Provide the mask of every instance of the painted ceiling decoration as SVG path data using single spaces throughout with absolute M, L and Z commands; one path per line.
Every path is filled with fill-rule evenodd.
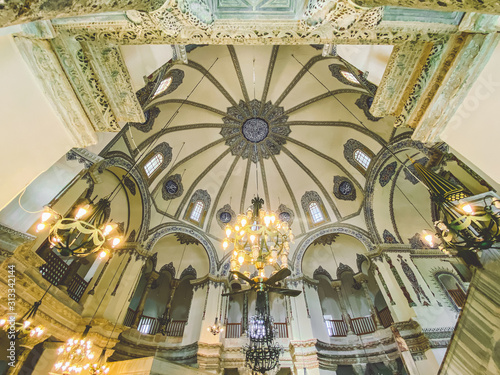
M 397 163 L 398 162 L 394 161 L 386 165 L 379 175 L 379 182 L 382 187 L 386 186 L 389 182 L 396 171 Z
M 180 174 L 174 174 L 176 175 L 166 176 L 161 184 L 162 188 L 162 196 L 164 200 L 168 200 L 173 199 L 180 197 L 183 193 L 182 178 Z
M 364 196 L 365 177 L 358 172 L 358 162 L 348 163 L 344 156 L 344 145 L 354 151 L 358 146 L 373 157 L 394 135 L 390 117 L 375 123 L 365 119 L 361 122 L 355 113 L 358 109 L 354 103 L 362 96 L 371 96 L 365 85 L 352 86 L 332 76 L 330 66 L 337 63 L 347 71 L 354 69 L 337 56 L 323 57 L 318 50 L 309 46 L 287 47 L 206 46 L 188 51 L 188 63 L 171 61 L 152 75 L 154 80 L 145 96 L 152 97 L 162 81 L 169 77 L 171 71 L 182 71 L 182 84 L 170 92 L 174 79 L 163 95 L 148 101 L 145 108 L 146 128 L 134 123 L 122 136 L 130 154 L 136 157 L 157 144 L 167 143 L 171 150 L 167 158 L 169 162 L 152 181 L 151 198 L 158 213 L 199 227 L 215 238 L 223 238 L 225 222 L 234 220 L 237 212 L 244 212 L 256 194 L 262 196 L 265 210 L 273 210 L 291 225 L 295 236 L 303 236 L 309 228 L 360 215 Z M 319 223 L 311 223 L 309 204 L 317 201 L 324 220 Z M 200 221 L 193 222 L 190 218 L 194 203 L 200 199 L 204 204 Z M 117 143 L 105 149 L 111 154 L 118 152 L 121 146 Z M 228 208 L 227 200 L 231 196 L 232 202 Z
M 379 117 L 376 117 L 371 114 L 370 109 L 372 105 L 374 99 L 373 96 L 363 94 L 357 99 L 355 103 L 358 107 L 358 108 L 362 109 L 367 119 L 374 122 L 378 121 L 383 118 Z
M 225 144 L 230 147 L 232 155 L 239 155 L 244 159 L 249 159 L 255 163 L 261 158 L 269 159 L 273 155 L 279 155 L 282 145 L 286 143 L 286 137 L 290 134 L 291 130 L 286 123 L 288 116 L 284 115 L 284 111 L 283 107 L 274 106 L 271 102 L 263 103 L 255 99 L 246 103 L 242 101 L 237 106 L 228 108 L 227 116 L 222 119 L 227 126 L 222 128 L 221 134 L 226 141 Z
M 175 233 L 176 240 L 181 244 L 184 245 L 194 244 L 195 245 L 200 245 L 200 243 L 197 239 L 193 237 L 188 234 L 184 233 Z
M 351 181 L 347 178 L 342 176 L 334 176 L 333 183 L 334 183 L 333 192 L 335 196 L 339 199 L 352 201 L 356 199 L 356 190 L 354 186 Z
M 337 233 L 331 233 L 322 236 L 314 240 L 311 245 L 321 245 L 325 246 L 328 245 L 332 245 L 338 237 L 340 235 Z

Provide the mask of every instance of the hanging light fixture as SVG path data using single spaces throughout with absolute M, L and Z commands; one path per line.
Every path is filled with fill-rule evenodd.
M 263 373 L 279 368 L 279 357 L 284 351 L 283 347 L 274 340 L 276 335 L 273 318 L 268 312 L 268 308 L 266 300 L 266 292 L 262 291 L 257 291 L 256 314 L 250 318 L 248 331 L 249 343 L 245 345 L 242 349 L 245 359 L 245 365 L 254 372 Z
M 439 218 L 434 224 L 436 232 L 435 236 L 440 240 L 439 249 L 449 256 L 457 256 L 463 259 L 467 264 L 482 268 L 481 263 L 477 254 L 479 251 L 494 248 L 494 244 L 500 241 L 500 200 L 492 198 L 488 204 L 485 198 L 482 202 L 471 202 L 470 195 L 462 188 L 456 186 L 447 180 L 433 172 L 424 166 L 410 159 L 419 175 L 421 180 L 427 187 L 438 210 Z M 423 237 L 430 246 L 434 247 L 434 237 L 428 232 L 424 232 Z
M 104 348 L 101 353 L 97 362 L 93 364 L 89 367 L 89 371 L 91 375 L 102 375 L 107 374 L 110 370 L 109 366 L 107 366 L 105 356 L 106 348 Z M 109 338 L 108 341 L 109 343 Z
M 288 267 L 288 255 L 290 247 L 289 242 L 293 240 L 293 234 L 287 223 L 279 220 L 274 212 L 268 212 L 261 210 L 264 203 L 264 199 L 257 197 L 252 199 L 252 207 L 244 214 L 239 215 L 234 225 L 227 225 L 225 229 L 226 237 L 223 243 L 223 248 L 227 249 L 231 243 L 232 245 L 231 271 L 239 271 L 240 267 L 245 263 L 254 265 L 258 272 L 259 276 L 264 277 L 264 269 L 266 265 L 274 265 L 281 261 L 281 267 Z
M 54 366 L 54 371 L 62 373 L 79 373 L 90 368 L 92 359 L 94 358 L 94 354 L 92 351 L 92 343 L 90 339 L 85 339 L 90 326 L 86 326 L 88 327 L 80 339 L 71 338 L 62 346 L 58 348 L 58 360 Z
M 45 328 L 41 325 L 33 326 L 33 322 L 35 318 L 37 312 L 41 304 L 43 299 L 52 285 L 51 283 L 40 299 L 34 303 L 28 311 L 21 317 L 19 321 L 15 321 L 15 315 L 8 315 L 0 320 L 0 327 L 7 331 L 9 334 L 12 333 L 15 335 L 16 340 L 26 340 L 30 338 L 36 338 L 41 336 L 45 332 Z

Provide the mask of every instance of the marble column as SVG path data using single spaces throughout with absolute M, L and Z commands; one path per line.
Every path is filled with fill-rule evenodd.
M 382 328 L 378 315 L 371 297 L 370 294 L 368 286 L 368 280 L 365 279 L 361 281 L 361 282 L 365 296 L 366 299 L 370 309 L 371 314 L 376 325 L 377 330 Z
M 143 313 L 147 297 L 153 283 L 159 276 L 158 272 L 153 271 L 152 272 L 145 276 L 148 278 L 142 294 L 135 313 L 134 318 L 132 325 L 132 328 L 137 328 L 141 317 Z
M 431 1 L 409 0 L 354 0 L 355 3 L 361 6 L 367 7 L 388 6 L 422 9 L 427 10 L 431 10 L 451 12 L 455 11 L 462 12 L 475 12 L 493 14 L 500 14 L 500 2 L 497 0 L 453 0 Z
M 351 323 L 351 319 L 348 313 L 340 286 L 333 286 L 336 291 L 338 295 L 339 303 L 342 314 L 342 316 L 348 327 L 348 334 L 352 334 L 354 333 L 352 329 Z
M 179 285 L 179 280 L 171 280 L 170 285 L 170 290 L 165 309 L 161 317 L 161 323 L 159 328 L 159 332 L 164 332 L 168 323 L 170 320 L 170 313 L 172 305 L 173 297 L 177 288 Z

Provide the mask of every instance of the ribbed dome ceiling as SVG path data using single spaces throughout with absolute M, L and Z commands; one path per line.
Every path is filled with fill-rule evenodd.
M 265 208 L 283 212 L 293 220 L 292 229 L 298 237 L 310 229 L 302 204 L 304 194 L 320 196 L 330 222 L 341 221 L 359 215 L 364 194 L 365 179 L 362 172 L 346 160 L 344 145 L 354 139 L 375 155 L 390 138 L 393 130 L 391 119 L 369 120 L 361 102 L 371 103 L 366 85 L 350 83 L 340 72 L 355 71 L 338 58 L 321 56 L 321 51 L 309 46 L 283 47 L 207 46 L 197 48 L 188 54 L 189 64 L 174 64 L 164 75 L 172 77 L 169 88 L 148 106 L 149 114 L 155 113 L 154 125 L 137 125 L 131 128 L 133 142 L 141 151 L 166 141 L 172 149 L 172 160 L 151 185 L 153 201 L 157 211 L 172 219 L 184 220 L 193 193 L 200 189 L 208 191 L 210 204 L 202 228 L 217 239 L 223 237 L 223 221 L 228 219 L 222 212 L 239 213 L 248 207 L 252 198 L 258 193 L 265 201 Z M 172 183 L 165 184 L 173 175 L 182 194 L 167 195 L 161 191 L 169 188 L 172 193 L 176 190 Z M 348 181 L 341 188 L 341 194 L 334 194 L 334 177 L 337 182 Z

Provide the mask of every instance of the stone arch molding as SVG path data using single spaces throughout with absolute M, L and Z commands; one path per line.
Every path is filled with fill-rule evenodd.
M 365 246 L 368 252 L 374 251 L 375 246 L 369 236 L 356 227 L 349 225 L 335 225 L 335 224 L 327 227 L 323 227 L 313 232 L 299 243 L 293 256 L 292 262 L 289 262 L 294 265 L 294 272 L 296 276 L 302 274 L 302 261 L 306 250 L 311 245 L 313 241 L 324 235 L 335 233 L 348 235 L 357 239 Z
M 137 184 L 143 204 L 142 219 L 142 224 L 136 238 L 138 242 L 142 239 L 146 237 L 147 230 L 149 227 L 151 212 L 148 187 L 141 174 L 134 166 L 131 162 L 123 157 L 117 156 L 112 156 L 104 159 L 98 167 L 99 174 L 101 173 L 106 169 L 113 166 L 119 167 L 129 172 L 129 173 L 134 179 Z
M 175 233 L 182 233 L 190 235 L 199 241 L 202 245 L 207 253 L 209 260 L 209 273 L 215 276 L 216 272 L 218 259 L 216 251 L 211 241 L 198 229 L 182 224 L 167 224 L 155 229 L 150 235 L 146 242 L 145 249 L 150 252 L 159 240 L 167 235 Z

